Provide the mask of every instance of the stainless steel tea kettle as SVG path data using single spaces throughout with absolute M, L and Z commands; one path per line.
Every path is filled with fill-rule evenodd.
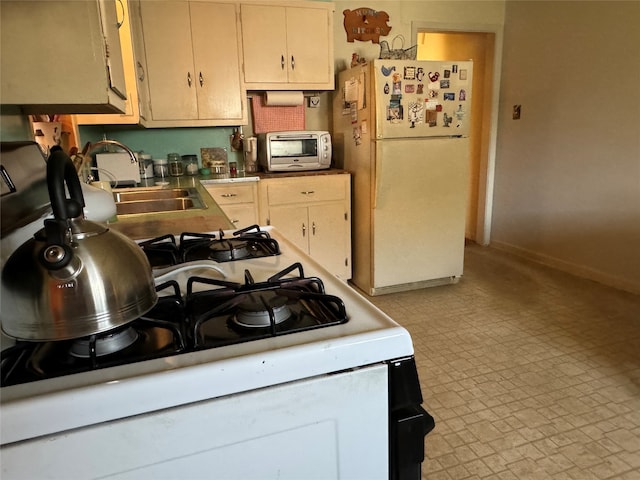
M 44 221 L 44 228 L 15 251 L 7 261 L 2 272 L 0 320 L 4 334 L 17 339 L 32 341 L 62 340 L 87 336 L 107 331 L 130 322 L 150 310 L 157 301 L 151 267 L 143 251 L 133 240 L 100 224 L 85 220 L 82 215 L 84 200 L 79 179 L 71 159 L 58 147 L 53 147 L 47 165 L 47 184 L 54 218 Z M 65 183 L 70 197 L 66 198 Z

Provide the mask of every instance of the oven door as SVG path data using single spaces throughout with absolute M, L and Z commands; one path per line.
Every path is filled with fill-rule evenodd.
M 317 479 L 360 478 L 387 480 L 389 476 L 388 445 L 388 364 L 377 365 L 313 378 L 132 417 L 4 446 L 2 450 L 2 478 L 112 478 L 133 480 L 167 478 L 290 479 Z

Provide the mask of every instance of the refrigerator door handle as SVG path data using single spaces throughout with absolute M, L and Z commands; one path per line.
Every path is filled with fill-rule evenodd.
M 373 200 L 373 209 L 377 208 L 380 192 L 380 186 L 382 182 L 383 171 L 382 170 L 382 162 L 381 155 L 376 154 L 375 161 L 375 167 L 374 165 L 375 170 L 374 174 L 375 176 L 375 180 Z

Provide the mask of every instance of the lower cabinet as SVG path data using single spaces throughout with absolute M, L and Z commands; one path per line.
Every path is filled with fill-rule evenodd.
M 261 179 L 260 184 L 260 223 L 274 226 L 300 248 L 338 277 L 344 280 L 351 278 L 351 233 L 350 174 L 289 177 L 271 179 Z
M 237 229 L 257 224 L 258 220 L 257 192 L 258 192 L 257 182 L 221 184 L 211 184 L 205 185 L 206 189 Z

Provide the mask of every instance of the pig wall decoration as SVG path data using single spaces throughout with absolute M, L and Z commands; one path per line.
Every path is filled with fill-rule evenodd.
M 374 43 L 379 43 L 380 37 L 388 35 L 392 27 L 387 24 L 389 20 L 389 15 L 383 11 L 377 11 L 371 8 L 363 7 L 353 10 L 343 10 L 344 20 L 343 24 L 347 35 L 347 42 L 354 42 L 354 40 L 365 41 L 371 40 Z

